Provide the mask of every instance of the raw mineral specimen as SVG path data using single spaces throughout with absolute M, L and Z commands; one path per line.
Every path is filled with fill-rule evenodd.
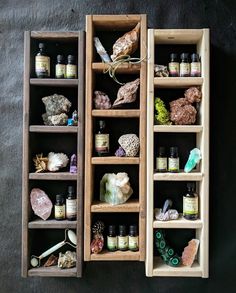
M 58 264 L 58 257 L 57 257 L 52 254 L 51 256 L 50 254 L 50 256 L 46 262 L 45 261 L 44 267 L 47 267 L 54 266 Z
M 66 155 L 62 153 L 57 153 L 51 152 L 48 154 L 48 158 L 47 169 L 52 172 L 58 171 L 58 170 L 67 166 L 69 159 Z
M 200 102 L 202 97 L 202 92 L 196 87 L 192 87 L 188 89 L 187 89 L 184 94 L 185 97 L 188 101 L 190 103 Z
M 133 157 L 137 155 L 139 151 L 140 143 L 139 138 L 134 134 L 126 134 L 121 136 L 118 141 L 121 146 L 125 152 L 125 155 L 129 157 Z
M 197 239 L 192 239 L 192 240 L 188 242 L 188 246 L 185 247 L 183 252 L 182 255 L 182 261 L 183 265 L 191 267 L 193 263 L 198 250 L 199 244 L 200 241 Z
M 119 157 L 123 157 L 127 155 L 126 154 L 123 148 L 121 147 L 120 147 L 116 150 L 115 155 L 115 156 Z
M 202 157 L 201 156 L 201 151 L 197 148 L 195 148 L 191 150 L 190 153 L 188 160 L 184 168 L 184 172 L 188 173 L 189 172 L 198 164 Z
M 163 101 L 158 97 L 156 97 L 154 102 L 155 104 L 155 108 L 157 112 L 156 116 L 155 114 L 155 119 L 157 123 L 157 124 L 162 125 L 169 125 L 171 124 L 169 116 L 171 116 L 170 115 Z
M 69 112 L 71 106 L 71 102 L 64 96 L 62 95 L 54 94 L 50 96 L 43 97 L 42 100 L 45 105 L 47 115 L 49 116 L 56 115 Z
M 32 208 L 35 214 L 44 220 L 46 220 L 50 217 L 53 205 L 51 201 L 47 195 L 44 191 L 38 188 L 33 188 L 31 191 L 30 196 L 30 200 Z
M 140 23 L 138 23 L 133 30 L 130 31 L 126 33 L 115 42 L 113 46 L 113 55 L 112 53 L 111 58 L 113 61 L 118 57 L 124 55 L 130 55 L 134 53 L 137 50 L 138 46 L 139 36 L 140 27 Z
M 98 37 L 94 37 L 94 44 L 97 52 L 100 56 L 103 62 L 107 63 L 111 62 L 111 60 L 105 49 L 101 43 Z
M 101 181 L 100 182 L 100 200 L 103 201 L 110 203 L 112 205 L 116 205 L 124 203 L 128 200 L 133 193 L 133 191 L 130 185 L 129 180 L 128 174 L 123 172 L 124 173 L 116 173 L 118 174 L 111 173 L 107 173 L 103 176 Z
M 169 73 L 167 69 L 167 66 L 161 65 L 154 65 L 154 70 L 155 76 L 160 77 L 168 77 L 169 75 Z
M 70 173 L 77 173 L 77 158 L 75 154 L 74 153 L 71 157 L 70 162 Z
M 36 169 L 36 173 L 42 172 L 47 170 L 48 157 L 43 157 L 43 156 L 42 152 L 41 154 L 36 154 L 36 157 L 34 158 L 33 159 L 34 164 Z
M 44 113 L 42 116 L 45 125 L 53 126 L 66 125 L 68 117 L 65 113 L 63 113 L 56 115 L 48 116 L 47 113 Z
M 76 263 L 76 252 L 68 251 L 66 251 L 65 254 L 61 253 L 59 253 L 58 266 L 59 267 L 63 269 L 75 267 Z
M 105 226 L 103 222 L 102 221 L 98 221 L 94 223 L 92 227 L 93 239 L 90 246 L 91 250 L 92 253 L 97 254 L 101 252 L 103 248 L 104 244 L 104 238 L 102 234 L 105 228 Z
M 94 92 L 95 96 L 94 100 L 95 108 L 96 109 L 110 109 L 111 107 L 111 103 L 109 98 L 107 94 L 101 91 L 96 91 Z
M 179 215 L 178 211 L 174 209 L 169 209 L 168 211 L 164 212 L 160 209 L 156 208 L 155 211 L 154 210 L 156 220 L 163 221 L 175 220 L 178 219 Z
M 129 82 L 120 87 L 117 94 L 117 98 L 114 102 L 112 106 L 114 108 L 115 108 L 122 105 L 127 103 L 131 103 L 135 101 L 136 100 L 137 92 L 140 83 L 140 79 L 138 77 L 137 79 L 131 82 Z

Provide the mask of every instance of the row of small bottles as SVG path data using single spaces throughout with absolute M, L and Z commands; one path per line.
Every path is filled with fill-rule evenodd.
M 200 77 L 201 75 L 201 65 L 199 56 L 196 52 L 191 55 L 191 64 L 189 61 L 189 54 L 187 53 L 183 53 L 180 55 L 181 63 L 179 63 L 178 56 L 176 53 L 172 53 L 171 55 L 170 53 L 170 61 L 168 65 L 169 73 L 171 77 L 179 77 L 177 76 L 184 77 L 190 77 L 188 76 L 195 77 Z
M 139 249 L 139 241 L 137 225 L 130 225 L 129 228 L 129 234 L 127 234 L 125 225 L 119 225 L 119 233 L 117 236 L 116 231 L 116 226 L 114 225 L 110 225 L 108 226 L 107 245 L 107 249 L 110 251 L 117 251 L 115 250 L 126 251 L 128 250 L 133 251 L 138 251 Z
M 60 78 L 75 79 L 77 76 L 77 67 L 75 63 L 75 56 L 71 55 L 67 55 L 67 64 L 65 64 L 63 55 L 57 55 L 57 63 L 55 67 L 55 76 L 56 78 Z M 44 43 L 39 43 L 39 51 L 35 57 L 35 73 L 38 78 L 47 78 L 51 77 L 50 70 L 50 58 L 46 52 L 45 48 L 46 48 Z
M 62 194 L 57 194 L 56 197 L 56 202 L 54 208 L 54 216 L 56 220 L 66 220 L 64 219 L 71 220 L 76 220 L 77 212 L 77 203 L 75 194 L 73 186 L 68 186 L 68 193 L 66 199 L 66 203 L 64 197 Z
M 170 147 L 170 150 L 169 155 L 167 160 L 167 157 L 165 147 L 162 146 L 158 148 L 158 153 L 156 159 L 156 171 L 159 172 L 172 172 L 174 173 L 179 172 L 179 162 L 178 147 Z

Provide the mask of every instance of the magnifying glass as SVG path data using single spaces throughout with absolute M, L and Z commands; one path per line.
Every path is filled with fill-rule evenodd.
M 31 261 L 30 262 L 32 267 L 39 267 L 40 265 L 41 260 L 54 252 L 65 245 L 66 243 L 74 248 L 76 248 L 77 243 L 77 239 L 76 235 L 72 230 L 66 229 L 65 232 L 65 239 L 57 244 L 50 248 L 39 256 L 32 255 L 31 257 Z

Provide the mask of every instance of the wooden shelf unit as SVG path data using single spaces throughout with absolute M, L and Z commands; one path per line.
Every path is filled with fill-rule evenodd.
M 148 29 L 148 51 L 147 96 L 147 199 L 147 213 L 146 246 L 146 275 L 150 277 L 155 276 L 183 276 L 208 278 L 208 262 L 209 238 L 208 234 L 209 216 L 209 29 L 198 29 L 194 30 L 188 29 Z M 156 180 L 155 186 L 161 181 L 175 182 L 180 181 L 197 181 L 199 188 L 200 214 L 200 219 L 195 221 L 186 221 L 181 216 L 179 220 L 166 222 L 154 221 L 154 183 Z M 189 173 L 180 172 L 175 174 L 167 173 L 155 173 L 154 142 L 154 136 L 158 137 L 159 133 L 192 133 L 196 135 L 196 147 L 200 148 L 202 155 L 202 159 L 200 165 L 199 170 Z M 154 125 L 154 97 L 159 89 L 184 89 L 192 86 L 200 86 L 203 95 L 200 107 L 200 125 L 182 126 L 177 126 L 173 125 L 167 126 Z M 154 257 L 154 241 L 153 237 L 155 228 L 174 229 L 194 229 L 196 237 L 200 240 L 200 243 L 197 261 L 190 268 L 182 266 L 175 268 L 168 266 L 162 261 L 160 257 Z M 196 45 L 196 49 L 201 57 L 201 67 L 202 77 L 193 77 L 170 77 L 162 78 L 154 77 L 154 66 L 155 62 L 164 62 L 157 58 L 160 51 L 160 46 L 157 51 L 155 48 L 160 45 L 170 46 L 172 54 L 175 50 L 175 45 Z M 155 194 L 155 198 L 159 196 L 159 194 Z
M 94 90 L 105 90 L 100 87 L 102 83 L 96 84 L 96 79 L 99 77 L 101 81 L 106 77 L 108 90 L 114 86 L 119 87 L 107 74 L 104 74 L 104 70 L 108 69 L 109 65 L 101 62 L 99 55 L 97 55 L 94 45 L 93 37 L 98 36 L 108 52 L 111 56 L 112 50 L 112 44 L 125 33 L 133 29 L 139 21 L 141 23 L 139 47 L 137 51 L 141 59 L 146 56 L 146 44 L 147 32 L 146 15 L 91 15 L 86 17 L 86 119 L 85 166 L 85 171 L 86 175 L 85 180 L 85 201 L 84 210 L 85 218 L 84 257 L 85 261 L 110 260 L 134 260 L 145 261 L 145 255 L 145 170 L 146 148 L 146 59 L 137 65 L 122 64 L 116 71 L 118 75 L 122 74 L 129 80 L 123 82 L 131 81 L 133 75 L 140 78 L 139 97 L 137 97 L 140 104 L 133 109 L 119 109 L 97 110 L 93 108 L 93 102 Z M 111 215 L 111 220 L 116 217 L 117 213 L 130 213 L 138 215 L 139 237 L 139 252 L 103 252 L 99 254 L 91 254 L 90 250 L 91 236 L 91 229 L 94 215 L 101 216 L 100 221 L 105 213 L 114 213 L 114 216 Z M 124 127 L 124 132 L 121 134 L 132 133 L 127 131 L 125 123 L 129 123 L 129 119 L 136 119 L 138 127 L 138 132 L 140 140 L 140 148 L 139 157 L 131 158 L 118 158 L 113 156 L 100 158 L 101 157 L 94 157 L 94 122 L 100 117 L 107 119 L 118 119 Z M 138 168 L 137 174 L 133 180 L 137 181 L 139 193 L 137 200 L 132 201 L 132 195 L 130 200 L 125 204 L 117 206 L 112 206 L 105 203 L 98 203 L 97 198 L 93 198 L 96 191 L 96 195 L 100 188 L 94 184 L 96 170 L 109 167 L 111 171 L 113 167 L 119 168 L 119 172 L 124 172 L 123 166 L 131 168 Z M 110 41 L 110 45 L 105 43 Z M 106 38 L 103 34 L 108 35 Z
M 23 113 L 24 117 L 23 122 L 23 159 L 22 182 L 22 277 L 32 276 L 65 277 L 82 277 L 83 245 L 83 201 L 84 159 L 84 81 L 84 32 L 80 31 L 74 32 L 47 32 L 25 31 L 24 54 L 24 100 Z M 68 186 L 70 181 L 76 186 L 77 208 L 77 221 L 58 221 L 51 219 L 44 221 L 39 218 L 36 219 L 31 208 L 30 201 L 30 194 L 32 187 L 45 186 L 46 190 L 49 184 L 55 188 L 59 185 L 64 184 L 65 188 Z M 77 258 L 77 264 L 75 268 L 62 270 L 56 266 L 47 268 L 43 267 L 35 268 L 30 268 L 30 256 L 37 250 L 39 254 L 43 252 L 34 238 L 37 233 L 43 232 L 46 236 L 43 240 L 43 245 L 47 246 L 47 235 L 50 235 L 50 239 L 55 231 L 60 233 L 60 239 L 55 233 L 55 244 L 64 237 L 64 231 L 62 230 L 67 228 L 72 229 L 77 233 L 77 246 L 76 250 Z M 32 141 L 31 136 L 34 135 L 34 141 L 40 142 L 40 145 L 52 151 L 61 146 L 53 145 L 47 145 L 49 136 L 53 140 L 56 136 L 62 137 L 63 135 L 74 136 L 73 145 L 74 151 L 77 155 L 78 173 L 74 175 L 68 172 L 56 172 L 34 173 L 32 160 L 35 155 L 35 147 L 31 145 Z M 78 112 L 79 121 L 78 126 L 69 127 L 65 126 L 45 126 L 41 117 L 42 102 L 41 98 L 56 91 L 60 92 L 62 89 L 66 96 L 67 91 L 72 89 L 74 94 L 72 104 Z M 52 77 L 43 79 L 39 78 L 35 78 L 34 69 L 34 59 L 38 49 L 38 42 L 44 42 L 48 45 L 51 56 L 51 71 L 53 77 L 55 64 L 52 63 L 54 59 L 54 54 L 71 54 L 70 52 L 76 56 L 78 67 L 78 79 L 57 79 Z M 59 45 L 58 50 L 53 50 L 56 43 Z M 34 115 L 38 115 L 36 119 L 38 123 L 31 123 L 35 119 Z M 47 137 L 43 142 L 38 139 Z M 64 146 L 69 145 L 65 141 Z M 51 211 L 53 216 L 54 210 Z M 54 205 L 54 198 L 52 199 Z

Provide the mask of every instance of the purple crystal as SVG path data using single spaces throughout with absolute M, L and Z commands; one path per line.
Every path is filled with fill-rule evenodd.
M 115 155 L 115 156 L 119 157 L 123 157 L 126 156 L 125 150 L 121 147 L 120 147 L 116 150 Z
M 75 154 L 74 153 L 71 157 L 70 162 L 70 173 L 77 173 L 77 159 Z

